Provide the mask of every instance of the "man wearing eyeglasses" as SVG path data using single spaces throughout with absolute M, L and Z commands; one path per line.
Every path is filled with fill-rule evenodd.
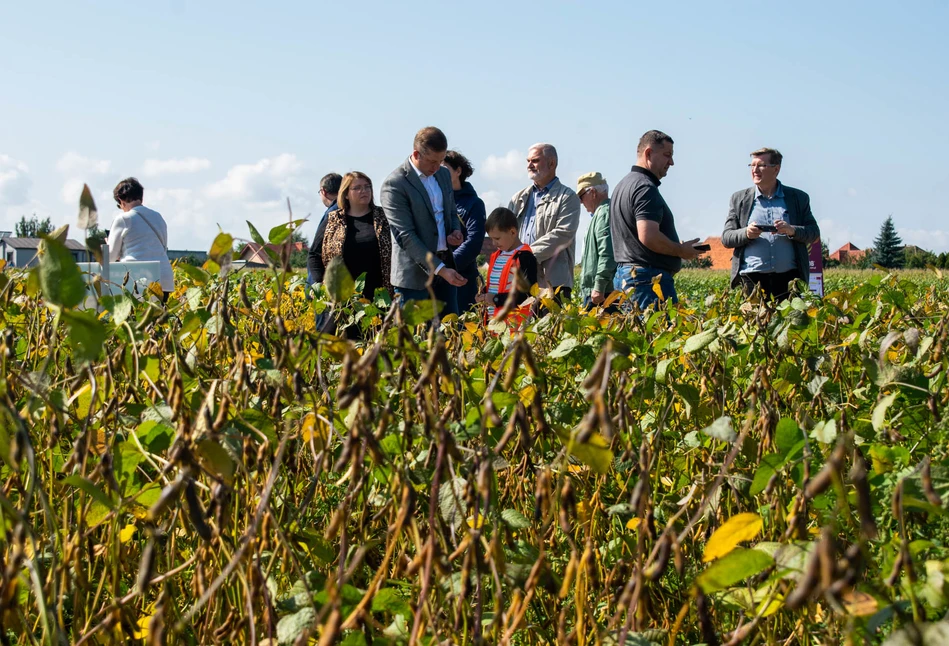
M 751 153 L 752 161 L 749 165 L 754 186 L 734 193 L 731 197 L 729 211 L 722 237 L 722 244 L 727 248 L 733 248 L 731 283 L 733 288 L 741 285 L 745 294 L 750 295 L 759 288 L 767 296 L 780 301 L 789 297 L 789 283 L 798 278 L 807 283 L 809 276 L 809 245 L 820 239 L 820 231 L 810 209 L 809 196 L 800 190 L 784 185 L 777 179 L 783 157 L 779 151 L 771 148 L 762 148 Z
M 334 172 L 326 175 L 321 179 L 319 192 L 321 200 L 326 209 L 321 220 L 318 224 L 317 230 L 308 252 L 308 285 L 323 282 L 325 268 L 321 260 L 323 242 L 329 213 L 337 209 L 337 198 L 342 179 L 341 175 Z M 308 300 L 311 293 L 306 292 Z

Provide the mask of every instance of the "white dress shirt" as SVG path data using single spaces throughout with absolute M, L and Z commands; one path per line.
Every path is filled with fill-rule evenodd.
M 424 175 L 410 159 L 410 162 L 417 173 L 430 198 L 435 216 L 438 238 L 437 247 L 437 251 L 444 251 L 448 249 L 444 220 L 444 212 L 443 197 L 441 189 L 434 175 Z

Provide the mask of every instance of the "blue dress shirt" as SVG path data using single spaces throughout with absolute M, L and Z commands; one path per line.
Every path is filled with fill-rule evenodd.
M 740 270 L 740 274 L 755 273 L 783 273 L 797 269 L 794 251 L 794 244 L 785 234 L 762 232 L 758 238 L 750 241 L 746 247 Z M 772 225 L 779 220 L 787 221 L 787 207 L 782 185 L 778 182 L 775 192 L 770 198 L 763 195 L 756 186 L 755 197 L 747 224 Z
M 521 223 L 521 227 L 519 233 L 521 242 L 530 245 L 535 241 L 536 237 L 535 219 L 537 207 L 543 197 L 548 194 L 553 184 L 557 181 L 556 177 L 542 189 L 537 189 L 537 186 L 532 187 L 531 194 L 527 201 L 527 205 L 524 217 Z

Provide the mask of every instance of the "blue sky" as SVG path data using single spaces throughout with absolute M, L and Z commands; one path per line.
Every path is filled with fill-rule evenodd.
M 683 238 L 720 235 L 731 193 L 749 185 L 748 152 L 761 146 L 777 147 L 785 158 L 780 179 L 809 193 L 815 215 L 832 250 L 847 242 L 868 246 L 890 213 L 905 242 L 949 252 L 949 219 L 944 196 L 949 183 L 949 44 L 949 3 L 943 0 L 909 2 L 677 3 L 608 2 L 326 3 L 39 1 L 0 5 L 0 229 L 11 229 L 20 215 L 36 213 L 59 224 L 75 221 L 80 185 L 90 183 L 106 228 L 114 215 L 110 190 L 120 178 L 135 174 L 146 186 L 146 201 L 168 220 L 172 248 L 207 249 L 219 225 L 233 234 L 247 236 L 246 219 L 262 230 L 285 220 L 287 196 L 297 216 L 321 214 L 317 180 L 328 171 L 363 170 L 378 185 L 408 154 L 417 128 L 437 124 L 477 168 L 472 182 L 491 209 L 528 184 L 524 160 L 529 145 L 542 140 L 558 146 L 560 178 L 571 186 L 585 172 L 599 170 L 614 186 L 635 160 L 635 141 L 647 129 L 661 128 L 675 139 L 675 164 L 662 186 Z

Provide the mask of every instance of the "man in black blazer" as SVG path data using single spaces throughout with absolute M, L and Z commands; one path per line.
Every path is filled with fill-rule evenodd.
M 417 133 L 414 140 L 412 154 L 385 179 L 381 191 L 381 203 L 390 226 L 392 240 L 391 285 L 403 300 L 422 300 L 430 298 L 428 287 L 429 278 L 436 299 L 445 303 L 442 315 L 458 312 L 456 287 L 466 284 L 467 280 L 455 270 L 451 248 L 460 245 L 463 240 L 449 171 L 441 165 L 447 153 L 447 139 L 442 131 L 428 126 Z
M 789 292 L 789 281 L 800 279 L 807 283 L 809 276 L 809 246 L 820 239 L 819 228 L 811 212 L 808 194 L 777 181 L 783 157 L 779 151 L 769 148 L 762 148 L 751 153 L 752 161 L 749 165 L 755 186 L 734 193 L 731 197 L 729 211 L 722 237 L 723 246 L 734 249 L 730 284 L 735 288 L 740 284 L 747 296 L 760 287 L 765 294 L 779 300 L 787 299 Z

